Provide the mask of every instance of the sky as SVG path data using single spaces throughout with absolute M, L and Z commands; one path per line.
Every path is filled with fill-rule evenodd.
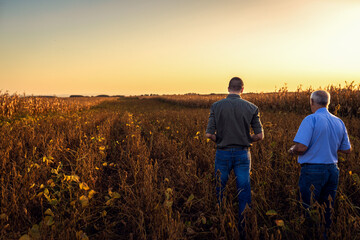
M 235 76 L 241 77 L 245 85 L 245 92 L 270 92 L 280 88 L 286 83 L 289 90 L 295 90 L 300 84 L 304 89 L 310 86 L 316 88 L 331 85 L 345 85 L 345 81 L 360 84 L 360 1 L 354 0 L 209 0 L 101 0 L 0 0 L 0 91 L 19 94 L 50 95 L 75 94 L 92 95 L 99 94 L 120 95 L 206 93 L 226 93 L 229 80 Z

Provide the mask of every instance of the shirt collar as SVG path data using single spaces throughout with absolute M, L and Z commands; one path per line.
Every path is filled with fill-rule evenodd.
M 240 95 L 236 94 L 228 94 L 227 98 L 241 98 Z
M 328 112 L 328 109 L 325 107 L 321 107 L 323 108 L 319 108 L 318 111 L 317 109 L 315 113 L 324 113 Z

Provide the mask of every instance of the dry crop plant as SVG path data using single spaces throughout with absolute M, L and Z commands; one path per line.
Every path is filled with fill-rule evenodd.
M 290 159 L 286 151 L 289 147 L 301 121 L 310 112 L 309 105 L 309 98 L 312 88 L 302 91 L 300 86 L 296 92 L 290 93 L 285 86 L 276 93 L 268 94 L 245 94 L 244 98 L 254 102 L 260 106 L 266 134 L 266 138 L 264 142 L 255 145 L 253 149 L 254 157 L 252 180 L 255 184 L 254 191 L 255 198 L 254 202 L 262 201 L 254 205 L 254 209 L 260 210 L 260 214 L 254 216 L 262 216 L 265 226 L 258 229 L 267 237 L 269 223 L 265 216 L 279 216 L 278 212 L 266 212 L 266 209 L 282 209 L 283 215 L 287 215 L 288 221 L 290 218 L 291 229 L 287 224 L 283 229 L 287 236 L 295 236 L 301 239 L 301 229 L 304 219 L 299 214 L 296 185 L 299 173 L 299 167 L 294 159 Z M 349 132 L 354 151 L 350 156 L 340 156 L 341 179 L 339 189 L 339 200 L 336 205 L 343 215 L 337 218 L 335 230 L 332 236 L 336 239 L 352 238 L 354 234 L 353 229 L 359 228 L 359 203 L 357 199 L 359 192 L 359 168 L 357 164 L 359 157 L 359 144 L 360 130 L 358 98 L 360 101 L 360 86 L 350 82 L 345 88 L 330 86 L 326 88 L 332 94 L 332 103 L 329 110 L 339 116 L 343 116 Z M 188 98 L 187 103 L 184 95 L 177 104 L 189 106 L 195 101 L 194 106 L 208 107 L 209 102 L 200 98 L 196 100 Z M 282 226 L 284 221 L 277 221 L 278 225 Z M 171 102 L 176 101 L 176 97 L 172 97 Z M 354 235 L 359 234 L 358 229 Z M 202 105 L 198 102 L 204 101 Z M 257 224 L 262 221 L 258 219 Z
M 230 178 L 223 208 L 217 209 L 214 188 L 214 144 L 203 138 L 209 110 L 166 103 L 155 99 L 126 98 L 117 101 L 105 102 L 82 112 L 59 112 L 41 117 L 17 117 L 0 123 L 1 188 L 0 239 L 30 238 L 35 239 L 232 239 L 238 237 L 234 175 Z M 251 174 L 253 205 L 247 213 L 246 231 L 249 239 L 316 239 L 320 232 L 315 230 L 304 236 L 303 218 L 298 198 L 297 182 L 299 169 L 296 159 L 288 155 L 286 151 L 292 143 L 292 139 L 303 117 L 307 114 L 287 111 L 277 112 L 272 109 L 260 108 L 266 136 L 265 140 L 252 148 L 252 169 Z M 360 156 L 360 120 L 355 117 L 344 118 L 355 151 L 349 156 L 341 155 L 339 164 L 341 172 L 338 198 L 335 204 L 335 216 L 330 239 L 349 239 L 359 237 L 360 180 L 358 175 L 360 168 L 357 162 Z
M 31 116 L 50 113 L 53 112 L 63 112 L 78 111 L 82 109 L 88 109 L 92 106 L 96 105 L 105 100 L 109 100 L 109 98 L 99 98 L 87 97 L 71 99 L 69 98 L 47 97 L 23 96 L 16 94 L 11 95 L 8 93 L 0 93 L 0 119 L 10 118 L 16 116 Z M 113 100 L 116 98 L 112 98 Z
M 192 94 L 188 94 L 186 95 L 172 95 L 154 96 L 150 96 L 140 97 L 140 99 L 144 99 L 151 98 L 157 99 L 161 101 L 171 103 L 176 105 L 180 105 L 190 107 L 210 107 L 212 103 L 221 99 L 225 97 L 227 95 L 221 94 L 212 94 L 208 95 Z
M 90 113 L 85 116 L 77 113 L 71 114 L 62 114 L 51 116 L 45 118 L 29 117 L 11 121 L 11 125 L 8 121 L 1 122 L 1 140 L 0 153 L 2 157 L 0 174 L 1 178 L 1 236 L 5 239 L 16 239 L 20 232 L 24 232 L 24 226 L 29 229 L 29 235 L 34 239 L 74 239 L 76 227 L 87 215 L 86 210 L 78 209 L 79 205 L 85 208 L 90 200 L 95 195 L 94 187 L 104 156 L 103 150 L 107 140 L 103 137 L 106 127 L 107 115 L 94 115 Z
M 308 113 L 309 95 L 315 90 L 311 87 L 303 91 L 301 84 L 295 92 L 289 92 L 286 83 L 284 86 L 272 93 L 250 93 L 242 94 L 243 98 L 256 104 L 261 109 L 265 109 L 268 111 L 283 112 L 287 112 L 291 111 L 300 114 Z M 346 82 L 344 87 L 332 85 L 326 86 L 325 90 L 329 91 L 332 97 L 329 109 L 337 115 L 345 117 L 351 116 L 360 117 L 360 84 L 350 83 Z M 216 101 L 226 97 L 226 95 L 217 95 L 169 95 L 150 97 L 159 99 L 163 101 L 190 107 L 203 107 L 208 108 Z
M 289 92 L 286 84 L 285 86 L 281 88 L 273 93 L 253 94 L 245 95 L 244 98 L 256 104 L 263 109 L 277 111 L 283 111 L 287 112 L 290 111 L 303 114 L 308 112 L 309 98 L 310 94 L 315 90 L 311 87 L 303 91 L 300 85 L 295 92 Z M 331 95 L 331 103 L 329 107 L 329 110 L 342 117 L 360 117 L 360 84 L 356 84 L 353 82 L 349 83 L 345 82 L 345 87 L 340 86 L 330 85 L 325 88 Z

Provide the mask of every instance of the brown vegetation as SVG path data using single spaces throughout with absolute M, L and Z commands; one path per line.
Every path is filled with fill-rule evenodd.
M 213 173 L 215 145 L 204 138 L 209 110 L 198 106 L 207 106 L 216 99 L 181 100 L 181 104 L 175 104 L 153 99 L 122 98 L 118 100 L 105 101 L 97 105 L 89 102 L 81 112 L 66 106 L 55 111 L 38 113 L 15 110 L 10 115 L 8 110 L 0 116 L 0 180 L 1 188 L 0 239 L 11 239 L 28 238 L 35 239 L 233 239 L 237 237 L 237 204 L 233 174 L 229 181 L 224 208 L 218 209 L 216 205 Z M 287 153 L 297 129 L 304 116 L 309 113 L 308 100 L 289 97 L 292 93 L 284 91 L 272 95 L 262 94 L 252 95 L 254 102 L 264 102 L 260 109 L 266 137 L 263 142 L 254 145 L 252 149 L 252 166 L 251 177 L 253 206 L 246 214 L 248 239 L 318 239 L 320 231 L 309 232 L 305 235 L 304 219 L 298 197 L 298 186 L 299 167 L 295 158 Z M 360 237 L 360 166 L 358 162 L 360 155 L 360 120 L 355 113 L 342 118 L 347 126 L 354 151 L 350 156 L 340 155 L 339 166 L 341 170 L 339 190 L 335 204 L 335 214 L 330 239 L 355 239 Z M 358 88 L 351 90 L 336 89 L 341 106 L 358 107 L 350 98 L 360 99 Z M 280 111 L 276 110 L 270 102 L 279 104 Z M 299 96 L 308 96 L 308 92 L 298 91 Z M 197 105 L 202 101 L 209 101 L 204 105 Z M 24 103 L 18 109 L 27 109 Z M 3 109 L 12 109 L 8 106 L 3 104 Z M 314 215 L 322 213 L 320 208 Z M 20 97 L 16 101 L 26 101 Z M 0 101 L 4 103 L 3 94 Z
M 0 118 L 12 118 L 16 116 L 24 116 L 29 115 L 31 116 L 43 114 L 47 114 L 53 112 L 57 112 L 68 113 L 72 111 L 77 111 L 89 108 L 105 100 L 109 100 L 109 97 L 97 98 L 89 97 L 75 98 L 77 99 L 72 98 L 46 97 L 27 96 L 23 95 L 23 96 L 16 94 L 11 95 L 8 93 L 0 93 Z M 114 100 L 115 98 L 111 98 Z
M 289 92 L 287 86 L 285 85 L 278 90 L 272 93 L 249 93 L 243 94 L 243 98 L 256 104 L 261 109 L 268 111 L 287 111 L 285 112 L 292 111 L 301 114 L 305 114 L 309 111 L 308 106 L 310 94 L 315 90 L 310 87 L 304 91 L 300 85 L 296 92 Z M 346 83 L 345 87 L 330 85 L 323 89 L 330 92 L 331 96 L 331 103 L 329 107 L 330 111 L 334 112 L 338 115 L 344 117 L 360 117 L 360 84 L 356 84 L 353 82 L 349 83 Z M 184 106 L 209 108 L 212 103 L 227 96 L 221 94 L 201 95 L 197 95 L 166 95 L 157 97 L 159 100 L 176 104 L 179 104 Z

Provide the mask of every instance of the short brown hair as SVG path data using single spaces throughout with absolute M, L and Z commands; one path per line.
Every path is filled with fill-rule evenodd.
M 234 77 L 230 80 L 228 89 L 234 91 L 239 91 L 243 88 L 244 84 L 241 78 L 237 77 Z

